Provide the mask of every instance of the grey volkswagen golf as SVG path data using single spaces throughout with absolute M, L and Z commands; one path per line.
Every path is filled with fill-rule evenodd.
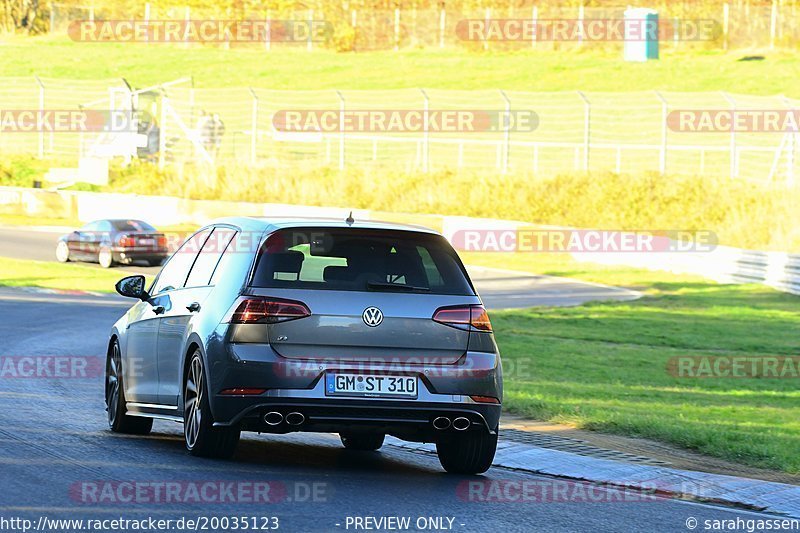
M 450 473 L 482 473 L 490 467 L 496 449 L 502 397 L 501 363 L 488 316 L 456 252 L 442 236 L 425 228 L 384 223 L 321 219 L 270 219 L 240 217 L 222 219 L 196 232 L 172 255 L 148 289 L 143 276 L 125 277 L 115 286 L 120 294 L 140 300 L 112 327 L 108 347 L 105 394 L 111 431 L 142 434 L 150 431 L 154 417 L 184 423 L 185 445 L 192 455 L 225 458 L 233 455 L 242 431 L 285 433 L 300 431 L 338 433 L 345 448 L 364 451 L 378 450 L 387 434 L 409 441 L 435 443 L 441 464 Z

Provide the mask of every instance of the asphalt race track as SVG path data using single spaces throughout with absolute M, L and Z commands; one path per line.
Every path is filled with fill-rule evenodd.
M 191 458 L 184 451 L 179 423 L 156 421 L 152 435 L 146 437 L 116 436 L 107 430 L 104 408 L 102 371 L 108 328 L 125 310 L 124 302 L 106 297 L 43 294 L 17 289 L 0 289 L 0 363 L 10 356 L 78 356 L 89 362 L 83 377 L 9 377 L 7 363 L 0 364 L 0 449 L 0 517 L 28 518 L 36 525 L 41 517 L 68 519 L 169 519 L 209 517 L 278 517 L 283 531 L 348 531 L 348 517 L 410 517 L 413 525 L 419 517 L 447 517 L 453 521 L 433 530 L 478 531 L 686 531 L 686 519 L 750 519 L 762 515 L 679 501 L 623 501 L 602 497 L 605 489 L 593 488 L 601 501 L 472 502 L 463 488 L 471 481 L 500 486 L 521 486 L 522 482 L 549 485 L 560 481 L 493 467 L 485 476 L 463 477 L 444 474 L 435 457 L 387 446 L 377 453 L 344 451 L 335 435 L 319 434 L 272 436 L 245 434 L 236 457 L 229 462 Z M 241 487 L 269 482 L 269 502 L 251 503 L 252 498 L 240 495 L 222 502 L 204 497 L 200 503 L 186 495 L 160 499 L 152 492 L 135 495 L 118 489 L 124 486 L 157 486 L 161 483 L 177 483 L 181 487 L 226 483 Z

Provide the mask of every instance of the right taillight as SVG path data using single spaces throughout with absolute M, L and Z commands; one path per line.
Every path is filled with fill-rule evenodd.
M 446 325 L 463 329 L 471 329 L 492 332 L 492 326 L 488 314 L 484 307 L 480 305 L 473 305 L 469 306 L 461 306 L 445 307 L 437 309 L 433 316 L 433 320 Z
M 309 308 L 303 303 L 298 301 L 259 297 L 240 297 L 233 305 L 223 322 L 239 324 L 257 324 L 264 323 L 268 324 L 303 318 L 311 315 Z

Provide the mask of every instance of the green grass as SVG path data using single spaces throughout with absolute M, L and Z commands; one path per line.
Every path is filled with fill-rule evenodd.
M 691 276 L 578 263 L 563 254 L 464 254 L 465 262 L 581 278 L 599 282 L 620 282 L 647 294 L 639 301 L 593 303 L 573 308 L 539 308 L 491 313 L 505 368 L 505 407 L 512 412 L 603 432 L 654 439 L 743 464 L 796 473 L 800 472 L 800 417 L 795 416 L 800 395 L 797 379 L 712 378 L 694 379 L 673 377 L 666 370 L 668 359 L 677 356 L 797 356 L 800 352 L 800 319 L 796 311 L 800 298 L 755 285 L 722 285 Z
M 117 270 L 105 270 L 86 264 L 74 263 L 62 264 L 54 262 L 23 260 L 0 257 L 0 285 L 14 287 L 38 287 L 54 289 L 99 292 L 114 292 L 114 286 L 117 281 L 129 273 Z
M 624 63 L 621 51 L 588 50 L 573 52 L 562 51 L 474 52 L 458 48 L 348 53 L 319 50 L 309 54 L 306 50 L 280 49 L 268 53 L 259 47 L 226 49 L 211 46 L 188 48 L 178 46 L 110 43 L 75 43 L 62 36 L 10 38 L 0 45 L 4 59 L 0 64 L 0 76 L 30 76 L 89 79 L 123 77 L 136 86 L 144 86 L 192 75 L 196 87 L 262 87 L 276 89 L 392 89 L 422 87 L 446 89 L 503 89 L 526 91 L 561 91 L 566 90 L 611 91 L 653 90 L 680 91 L 732 90 L 743 93 L 800 95 L 800 55 L 784 52 L 767 52 L 765 61 L 736 61 L 746 53 L 693 50 L 689 52 L 663 50 L 661 60 L 640 64 Z

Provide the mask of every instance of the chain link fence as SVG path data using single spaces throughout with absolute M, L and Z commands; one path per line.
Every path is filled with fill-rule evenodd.
M 486 172 L 549 175 L 568 172 L 662 173 L 741 179 L 794 186 L 798 172 L 798 131 L 687 131 L 675 128 L 671 116 L 678 111 L 766 110 L 797 113 L 800 101 L 778 96 L 751 96 L 717 92 L 685 93 L 656 91 L 621 93 L 422 90 L 418 89 L 360 91 L 352 90 L 279 91 L 260 88 L 194 88 L 189 78 L 140 89 L 130 88 L 123 79 L 90 81 L 29 78 L 0 78 L 0 109 L 83 109 L 139 111 L 138 141 L 110 132 L 7 131 L 0 127 L 0 154 L 25 154 L 54 159 L 124 156 L 127 161 L 136 156 L 161 165 L 241 165 L 288 168 L 339 167 L 389 167 L 409 172 L 469 169 Z M 368 111 L 427 114 L 448 111 L 487 114 L 498 119 L 488 127 L 469 130 L 434 130 L 429 126 L 406 131 L 337 129 L 288 131 L 277 118 L 291 111 L 334 114 Z M 515 128 L 504 117 L 521 112 L 535 113 L 537 122 L 533 128 Z
M 49 11 L 49 32 L 66 34 L 70 24 L 77 20 L 140 20 L 145 21 L 168 20 L 261 20 L 326 21 L 332 29 L 321 39 L 310 39 L 306 42 L 273 42 L 266 34 L 263 42 L 222 42 L 219 46 L 259 46 L 269 50 L 273 47 L 333 48 L 342 51 L 362 51 L 433 47 L 461 47 L 480 50 L 516 50 L 525 49 L 560 50 L 587 47 L 621 48 L 622 42 L 572 38 L 473 41 L 465 39 L 460 25 L 469 20 L 513 20 L 543 23 L 557 20 L 574 22 L 621 20 L 624 16 L 625 7 L 583 7 L 579 5 L 562 6 L 543 3 L 522 7 L 494 7 L 482 9 L 458 9 L 447 3 L 442 9 L 417 9 L 406 6 L 385 10 L 346 8 L 347 3 L 308 2 L 309 9 L 269 9 L 253 6 L 234 12 L 229 10 L 183 6 L 153 7 L 147 2 L 128 2 L 124 8 L 115 5 L 98 7 L 54 3 Z M 796 48 L 800 40 L 800 9 L 794 1 L 754 2 L 737 0 L 729 3 L 675 2 L 652 2 L 644 5 L 658 10 L 660 25 L 674 29 L 661 37 L 661 46 L 667 49 L 743 49 L 784 47 Z M 697 21 L 712 21 L 715 29 L 711 38 L 693 38 L 691 32 L 682 32 L 680 28 Z M 187 46 L 207 46 L 209 43 L 187 43 Z

